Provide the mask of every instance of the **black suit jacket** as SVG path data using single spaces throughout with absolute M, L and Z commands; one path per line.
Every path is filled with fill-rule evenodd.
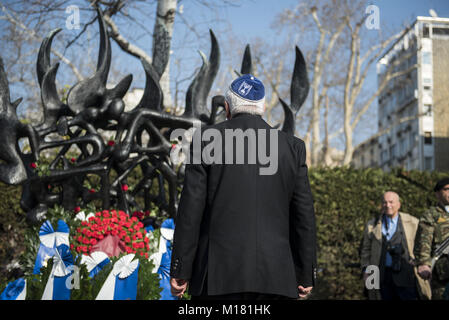
M 208 164 L 203 161 L 199 164 L 186 164 L 185 179 L 175 222 L 175 229 L 171 268 L 171 277 L 190 280 L 189 289 L 191 295 L 200 295 L 205 285 L 209 295 L 217 295 L 244 292 L 252 292 L 276 294 L 292 297 L 298 297 L 297 285 L 301 285 L 305 287 L 314 285 L 316 273 L 316 230 L 313 203 L 305 161 L 306 155 L 304 141 L 277 130 L 278 160 L 277 172 L 272 175 L 260 175 L 259 168 L 264 166 L 259 163 L 253 164 Z M 210 128 L 217 129 L 225 138 L 225 129 L 267 129 L 266 137 L 267 149 L 270 150 L 269 129 L 275 130 L 264 121 L 261 116 L 246 114 L 237 114 L 231 120 L 197 130 L 196 135 L 200 135 Z M 223 146 L 223 159 L 228 151 Z M 203 142 L 200 147 L 204 148 L 209 143 Z M 248 162 L 248 155 L 245 151 L 245 163 Z M 257 134 L 257 141 L 263 138 Z

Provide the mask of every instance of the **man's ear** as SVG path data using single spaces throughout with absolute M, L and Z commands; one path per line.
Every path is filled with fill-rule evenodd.
M 228 102 L 225 99 L 224 105 L 225 103 L 226 116 L 229 121 L 232 117 L 232 114 L 231 114 Z

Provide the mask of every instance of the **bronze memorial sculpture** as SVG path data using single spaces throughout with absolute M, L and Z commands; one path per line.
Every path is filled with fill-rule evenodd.
M 101 11 L 97 9 L 100 37 L 100 47 L 96 72 L 93 76 L 77 83 L 69 91 L 65 102 L 58 96 L 55 79 L 59 64 L 51 64 L 50 54 L 52 41 L 61 29 L 52 30 L 41 44 L 37 61 L 37 76 L 40 87 L 44 118 L 41 124 L 24 124 L 17 118 L 16 109 L 21 99 L 11 102 L 7 77 L 0 57 L 0 181 L 12 185 L 22 185 L 21 207 L 27 214 L 28 224 L 39 224 L 44 220 L 47 209 L 57 204 L 70 211 L 79 206 L 85 206 L 95 200 L 101 201 L 102 209 L 116 208 L 129 213 L 130 208 L 143 211 L 148 210 L 152 204 L 160 209 L 166 217 L 175 217 L 180 186 L 183 180 L 183 166 L 179 170 L 170 159 L 172 143 L 169 139 L 171 132 L 177 128 L 188 129 L 192 127 L 225 121 L 224 96 L 214 96 L 211 100 L 211 112 L 207 107 L 207 97 L 219 68 L 220 52 L 217 40 L 211 30 L 211 49 L 209 60 L 202 54 L 203 64 L 190 85 L 186 94 L 185 111 L 183 115 L 173 115 L 163 110 L 163 96 L 159 83 L 160 74 L 156 70 L 165 70 L 165 65 L 155 67 L 141 60 L 146 77 L 144 93 L 139 103 L 130 111 L 126 113 L 123 98 L 132 83 L 132 75 L 128 75 L 112 89 L 106 88 L 111 58 L 111 45 Z M 285 115 L 282 131 L 294 134 L 295 116 L 307 97 L 309 86 L 305 62 L 301 51 L 296 47 L 296 58 L 291 86 L 291 106 L 280 99 Z M 36 167 L 42 151 L 48 149 L 56 150 L 45 174 L 38 174 Z M 124 187 L 131 173 L 139 167 L 142 173 L 133 189 L 128 193 Z M 240 74 L 250 73 L 252 69 L 250 50 L 247 45 Z M 101 186 L 97 192 L 91 192 L 84 184 L 92 175 L 98 176 Z M 24 153 L 20 150 L 18 140 L 27 137 L 32 153 Z M 67 160 L 67 153 L 73 145 L 79 149 L 78 158 Z M 107 141 L 100 135 L 99 130 L 113 131 L 115 135 L 113 140 Z M 138 196 L 144 198 L 143 205 L 135 201 Z M 148 143 L 142 138 L 145 133 L 149 136 Z M 59 137 L 52 140 L 46 139 L 50 135 Z M 158 188 L 152 187 L 157 182 Z

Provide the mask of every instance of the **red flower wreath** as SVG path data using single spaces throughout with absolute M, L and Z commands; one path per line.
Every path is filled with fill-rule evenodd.
M 104 251 L 109 257 L 118 256 L 122 253 L 135 253 L 148 259 L 149 244 L 149 240 L 145 235 L 144 225 L 135 217 L 130 218 L 125 212 L 113 210 L 104 210 L 101 212 L 97 212 L 94 217 L 90 217 L 87 221 L 83 221 L 77 229 L 71 245 L 71 249 L 86 255 L 96 251 Z

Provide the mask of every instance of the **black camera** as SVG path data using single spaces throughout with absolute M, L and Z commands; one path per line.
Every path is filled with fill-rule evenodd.
M 395 245 L 391 246 L 393 245 L 388 244 L 387 249 L 392 258 L 392 271 L 397 272 L 399 272 L 401 269 L 401 259 L 403 251 L 402 245 L 399 244 Z

